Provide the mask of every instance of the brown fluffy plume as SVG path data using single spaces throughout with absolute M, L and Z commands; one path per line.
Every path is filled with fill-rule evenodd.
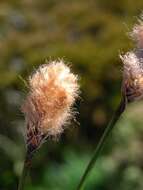
M 22 107 L 22 112 L 24 113 L 26 121 L 27 130 L 26 135 L 27 133 L 27 149 L 30 156 L 36 150 L 37 150 L 47 137 L 52 136 L 56 137 L 60 135 L 63 131 L 64 127 L 72 116 L 71 108 L 75 101 L 78 96 L 79 88 L 78 82 L 78 77 L 70 72 L 70 68 L 64 64 L 63 59 L 58 61 L 53 61 L 47 64 L 45 64 L 39 67 L 32 76 L 29 77 L 29 93 Z
M 123 86 L 122 90 L 124 95 L 125 95 L 127 102 L 131 102 L 137 100 L 139 100 L 143 98 L 143 48 L 143 17 L 141 16 L 138 23 L 133 27 L 133 31 L 130 34 L 130 35 L 135 42 L 136 44 L 136 48 L 132 51 L 126 53 L 125 55 L 121 56 L 120 57 L 124 64 L 123 67 Z

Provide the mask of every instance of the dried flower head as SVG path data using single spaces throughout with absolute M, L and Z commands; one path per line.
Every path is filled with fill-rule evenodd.
M 143 48 L 143 16 L 141 16 L 139 21 L 138 24 L 133 27 L 133 31 L 129 34 L 131 34 L 131 36 L 136 43 L 136 49 L 133 51 L 129 52 L 122 56 L 120 56 L 120 57 L 124 64 L 123 69 L 123 84 L 122 88 L 123 94 L 128 102 L 131 102 L 135 100 L 139 100 L 139 99 L 143 98 Z
M 63 131 L 64 127 L 71 117 L 71 107 L 78 96 L 79 87 L 77 83 L 77 76 L 71 73 L 69 67 L 65 65 L 61 59 L 60 61 L 53 61 L 48 64 L 45 64 L 39 67 L 39 68 L 33 75 L 29 77 L 29 93 L 22 107 L 22 111 L 25 115 L 26 122 L 27 128 L 27 147 L 30 154 L 38 148 L 48 136 L 55 136 L 59 135 Z
M 133 52 L 129 52 L 124 55 L 125 56 L 120 56 L 124 64 L 123 69 L 123 92 L 126 97 L 126 98 L 128 102 L 132 102 L 132 101 L 141 99 L 143 96 L 143 64 L 142 59 L 137 57 L 137 55 Z

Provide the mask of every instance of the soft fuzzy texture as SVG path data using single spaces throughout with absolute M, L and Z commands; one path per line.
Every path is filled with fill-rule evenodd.
M 58 61 L 53 61 L 47 64 L 40 66 L 39 69 L 34 72 L 29 78 L 29 93 L 22 107 L 22 111 L 25 115 L 27 127 L 28 144 L 32 142 L 34 137 L 34 143 L 36 139 L 37 146 L 40 146 L 37 144 L 41 143 L 41 137 L 43 136 L 45 137 L 52 136 L 56 137 L 58 135 L 63 131 L 64 127 L 72 116 L 71 109 L 72 105 L 74 104 L 75 100 L 78 96 L 79 88 L 78 81 L 78 77 L 70 72 L 70 68 L 64 64 L 63 59 Z
M 143 21 L 141 20 L 140 19 L 140 23 L 134 26 L 133 30 L 131 34 L 131 36 L 135 41 L 137 43 L 137 47 L 139 48 L 143 48 Z
M 125 55 L 121 56 L 120 57 L 123 62 L 123 86 L 122 90 L 124 95 L 125 95 L 128 102 L 133 102 L 131 101 L 140 100 L 142 97 L 143 99 L 143 48 L 143 25 L 142 16 L 140 21 L 139 19 L 139 23 L 133 27 L 133 31 L 131 33 L 131 37 L 132 37 L 136 44 L 136 49 L 130 52 L 127 52 Z
M 123 69 L 123 90 L 125 94 L 128 101 L 128 102 L 132 102 L 132 101 L 141 99 L 143 96 L 143 63 L 141 63 L 141 61 L 134 52 L 129 52 L 124 55 L 125 56 L 120 56 L 124 64 Z

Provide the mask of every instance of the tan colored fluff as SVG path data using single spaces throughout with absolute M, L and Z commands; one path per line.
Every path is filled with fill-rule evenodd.
M 25 115 L 27 127 L 28 138 L 31 144 L 32 135 L 36 134 L 34 138 L 38 145 L 42 141 L 37 138 L 43 135 L 44 137 L 53 136 L 57 136 L 63 131 L 64 127 L 67 122 L 71 117 L 71 107 L 78 95 L 79 86 L 77 82 L 78 80 L 76 75 L 72 74 L 69 67 L 65 65 L 61 59 L 60 61 L 53 61 L 47 64 L 42 65 L 33 75 L 29 77 L 29 93 L 22 107 L 22 110 Z
M 135 49 L 132 51 L 126 53 L 125 55 L 121 56 L 120 57 L 124 64 L 123 67 L 123 92 L 126 96 L 128 102 L 131 102 L 135 100 L 139 100 L 139 99 L 143 98 L 143 48 L 143 25 L 142 16 L 141 19 L 138 24 L 133 27 L 133 31 L 131 32 L 131 36 L 136 43 L 136 49 Z
M 121 57 L 121 58 L 124 64 L 123 69 L 124 67 L 123 76 L 123 86 L 124 92 L 129 103 L 135 100 L 139 100 L 139 99 L 143 98 L 143 66 L 140 60 L 134 52 L 129 52 L 122 56 Z

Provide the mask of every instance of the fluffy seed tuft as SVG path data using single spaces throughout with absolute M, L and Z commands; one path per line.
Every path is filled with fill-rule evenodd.
M 137 57 L 137 55 L 133 52 L 129 52 L 122 56 L 120 56 L 120 57 L 124 64 L 123 67 L 123 92 L 126 97 L 128 102 L 131 102 L 143 98 L 143 63 L 141 59 Z
M 122 89 L 123 95 L 125 95 L 127 102 L 131 102 L 137 100 L 139 100 L 143 98 L 143 15 L 139 18 L 138 24 L 137 24 L 133 27 L 133 31 L 130 34 L 136 44 L 136 49 L 130 52 L 127 52 L 125 55 L 121 56 L 120 57 L 123 62 L 123 82 Z
M 63 131 L 64 127 L 71 117 L 72 116 L 71 112 L 71 108 L 75 101 L 78 96 L 79 88 L 78 82 L 78 77 L 70 72 L 70 68 L 64 64 L 63 60 L 58 61 L 53 61 L 48 64 L 45 64 L 39 67 L 37 71 L 29 77 L 29 93 L 22 107 L 22 111 L 25 115 L 26 122 L 27 126 L 27 142 L 29 151 L 32 152 L 38 147 L 42 144 L 43 140 L 47 138 L 48 136 L 52 136 L 56 137 Z

